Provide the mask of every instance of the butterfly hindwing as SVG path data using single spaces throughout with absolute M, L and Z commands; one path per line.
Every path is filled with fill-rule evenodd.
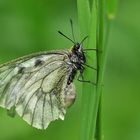
M 16 112 L 28 123 L 34 127 L 41 129 L 45 129 L 51 121 L 58 119 L 64 119 L 64 115 L 66 112 L 66 102 L 65 102 L 67 95 L 75 94 L 75 89 L 73 88 L 73 84 L 67 85 L 67 81 L 68 77 L 71 72 L 71 68 L 67 65 L 66 61 L 70 61 L 69 60 L 65 52 L 61 53 L 52 53 L 48 54 L 36 55 L 33 57 L 27 57 L 23 58 L 11 63 L 5 64 L 7 65 L 0 66 L 0 106 L 5 108 L 9 110 L 15 108 Z

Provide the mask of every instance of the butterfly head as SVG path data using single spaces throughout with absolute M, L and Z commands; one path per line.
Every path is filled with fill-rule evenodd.
M 86 58 L 84 53 L 83 50 L 82 45 L 79 43 L 75 43 L 73 47 L 71 49 L 72 54 L 77 56 L 79 62 L 84 63 L 86 62 Z

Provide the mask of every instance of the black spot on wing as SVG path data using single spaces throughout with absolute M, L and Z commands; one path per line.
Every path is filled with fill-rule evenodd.
M 24 72 L 25 68 L 26 67 L 19 67 L 18 72 L 18 74 L 22 74 Z
M 36 67 L 42 65 L 43 63 L 43 61 L 39 59 L 38 58 L 35 62 L 34 66 Z

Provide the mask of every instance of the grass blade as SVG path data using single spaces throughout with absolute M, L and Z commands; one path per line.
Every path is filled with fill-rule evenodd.
M 91 16 L 90 12 L 89 1 L 87 0 L 77 0 L 78 17 L 78 19 L 80 27 L 80 34 L 81 38 L 83 38 L 87 35 L 89 35 L 89 31 L 90 17 Z M 89 98 L 90 97 L 86 95 L 91 91 L 89 91 L 90 87 L 89 84 L 83 84 L 82 98 L 81 115 L 81 127 L 80 138 L 78 139 L 83 140 L 87 140 L 88 135 L 89 133 L 89 129 L 87 129 L 87 124 L 88 124 L 87 122 L 88 118 L 87 109 L 89 106 L 88 102 Z M 84 42 L 84 45 L 86 49 L 87 47 L 87 42 L 88 41 Z M 87 75 L 88 71 L 87 71 L 85 76 L 84 74 L 85 79 L 89 78 L 88 77 Z M 89 90 L 85 92 L 85 89 Z
M 94 6 L 92 9 L 92 16 L 90 13 L 89 4 L 87 0 L 77 0 L 78 8 L 78 14 L 80 26 L 81 36 L 83 37 L 88 34 L 89 36 L 88 42 L 85 45 L 86 48 L 96 48 L 96 28 L 97 30 L 96 24 L 97 20 L 96 19 L 97 15 L 96 10 L 95 3 L 93 4 Z M 94 86 L 90 84 L 85 83 L 83 84 L 82 101 L 82 109 L 81 131 L 80 140 L 88 140 L 89 138 L 90 127 L 92 115 L 92 109 L 94 102 L 92 102 L 92 97 L 94 93 L 95 95 L 95 86 Z M 87 69 L 86 70 L 84 77 L 85 79 L 89 79 L 95 82 L 96 82 L 96 77 L 93 77 L 96 75 L 96 71 L 93 72 L 93 70 Z M 96 52 L 91 52 L 90 55 L 88 51 L 88 57 L 92 57 L 88 59 L 88 65 L 94 66 L 96 69 Z
M 89 1 L 87 0 L 77 0 L 77 4 L 78 14 L 78 19 L 80 27 L 80 37 L 82 38 L 86 36 L 87 34 L 88 36 L 88 32 L 90 20 L 90 12 Z
M 109 36 L 110 22 L 110 20 L 114 18 L 115 16 L 117 4 L 117 0 L 112 0 L 114 1 L 107 0 L 107 5 L 105 5 L 105 0 L 93 0 L 92 6 L 92 11 L 90 14 L 89 4 L 87 0 L 77 0 L 78 12 L 79 23 L 80 25 L 81 37 L 85 37 L 83 36 L 89 35 L 89 38 L 85 45 L 87 49 L 88 48 L 92 49 L 97 47 L 98 50 L 97 53 L 88 54 L 88 65 L 90 65 L 98 68 L 97 73 L 95 71 L 87 69 L 84 75 L 85 79 L 91 79 L 92 81 L 96 81 L 97 79 L 97 84 L 96 88 L 93 86 L 86 83 L 83 84 L 82 103 L 82 109 L 81 131 L 81 135 L 80 140 L 91 140 L 95 139 L 98 140 L 102 140 L 103 136 L 102 131 L 102 90 L 103 80 L 105 68 L 105 64 L 107 52 L 107 44 Z M 106 13 L 108 18 L 105 21 Z M 106 25 L 105 27 L 105 23 L 106 21 Z

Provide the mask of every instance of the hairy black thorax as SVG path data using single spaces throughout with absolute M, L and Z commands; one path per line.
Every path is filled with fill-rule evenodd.
M 82 46 L 78 43 L 76 43 L 71 49 L 70 51 L 72 52 L 69 54 L 69 58 L 72 64 L 73 64 L 72 71 L 68 79 L 68 83 L 69 85 L 72 81 L 73 83 L 73 80 L 75 77 L 77 73 L 78 70 L 81 74 L 82 74 L 84 70 L 83 64 L 87 63 L 86 62 L 86 58 L 84 53 L 83 50 Z

